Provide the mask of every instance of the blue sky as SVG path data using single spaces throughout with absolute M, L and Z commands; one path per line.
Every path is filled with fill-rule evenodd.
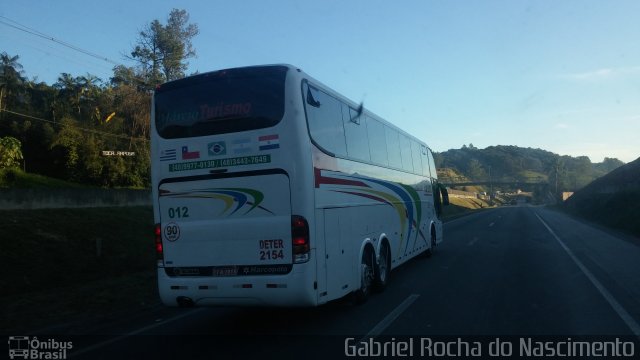
M 334 89 L 425 141 L 437 152 L 471 143 L 480 148 L 492 145 L 514 145 L 544 149 L 564 155 L 586 155 L 597 163 L 607 156 L 630 162 L 640 156 L 640 38 L 640 1 L 517 1 L 389 1 L 293 1 L 130 1 L 112 0 L 103 2 L 23 0 L 1 2 L 0 15 L 61 40 L 116 61 L 131 65 L 122 55 L 130 52 L 140 29 L 154 18 L 165 21 L 172 8 L 186 9 L 201 31 L 193 42 L 199 57 L 190 60 L 190 71 L 207 71 L 236 66 L 276 63 L 294 64 Z M 62 71 L 78 76 L 91 73 L 107 81 L 111 74 L 112 64 L 79 53 L 52 42 L 0 24 L 0 51 L 19 56 L 27 75 L 53 84 Z

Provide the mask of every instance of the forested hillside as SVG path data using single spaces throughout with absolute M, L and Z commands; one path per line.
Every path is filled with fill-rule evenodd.
M 492 179 L 510 179 L 523 181 L 530 180 L 539 180 L 548 181 L 554 189 L 557 181 L 557 191 L 573 191 L 583 187 L 595 179 L 608 173 L 625 163 L 615 158 L 606 158 L 600 163 L 592 163 L 588 157 L 584 156 L 575 157 L 559 155 L 545 150 L 501 145 L 479 149 L 470 144 L 469 146 L 465 145 L 460 149 L 453 149 L 440 153 L 434 154 L 437 168 L 452 168 L 473 180 L 488 180 L 490 174 Z
M 62 73 L 54 84 L 41 83 L 37 78 L 27 79 L 18 54 L 8 54 L 0 50 L 0 140 L 0 170 L 12 167 L 65 180 L 106 187 L 122 186 L 147 187 L 149 183 L 149 128 L 151 91 L 159 83 L 184 77 L 188 59 L 196 54 L 190 41 L 198 32 L 198 26 L 189 23 L 189 16 L 186 11 L 174 9 L 164 24 L 158 20 L 151 21 L 139 32 L 137 40 L 132 33 L 132 49 L 123 49 L 133 66 L 118 65 L 113 68 L 113 76 L 109 79 L 101 79 L 89 74 L 74 74 Z M 102 156 L 104 151 L 123 151 L 132 156 Z

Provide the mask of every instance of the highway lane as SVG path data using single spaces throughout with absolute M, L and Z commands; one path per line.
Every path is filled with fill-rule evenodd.
M 494 336 L 517 335 L 639 335 L 640 301 L 640 247 L 637 240 L 618 236 L 563 214 L 540 207 L 516 206 L 483 211 L 445 223 L 445 241 L 431 258 L 418 258 L 393 271 L 391 284 L 384 293 L 375 295 L 365 304 L 358 306 L 342 301 L 311 309 L 232 308 L 210 308 L 190 310 L 172 310 L 165 313 L 180 317 L 164 322 L 132 325 L 129 330 L 119 329 L 121 334 L 134 332 L 137 336 L 109 337 L 110 341 L 80 355 L 86 358 L 149 354 L 149 340 L 154 346 L 150 353 L 160 358 L 170 355 L 208 358 L 223 351 L 277 354 L 295 351 L 309 352 L 308 339 L 312 337 L 329 348 L 340 350 L 347 335 L 360 339 L 366 336 L 490 335 Z
M 557 228 L 556 234 L 591 268 L 592 263 L 585 260 L 601 251 L 619 260 L 616 265 L 602 262 L 602 267 L 616 270 L 610 277 L 601 277 L 600 282 L 617 296 L 625 290 L 632 294 L 623 302 L 629 312 L 640 318 L 640 297 L 636 291 L 640 260 L 640 250 L 637 246 L 609 235 L 597 229 L 574 220 L 565 215 L 540 208 L 522 206 L 494 210 L 447 224 L 447 244 L 435 260 L 436 266 L 430 273 L 432 294 L 421 297 L 414 306 L 434 309 L 435 311 L 408 311 L 387 330 L 389 334 L 512 335 L 581 335 L 632 334 L 631 330 L 538 218 L 535 214 L 549 222 L 552 229 Z

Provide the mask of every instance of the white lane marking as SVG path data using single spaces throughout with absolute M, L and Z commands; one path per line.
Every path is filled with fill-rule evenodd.
M 476 217 L 479 215 L 489 213 L 498 209 L 499 208 L 493 208 L 489 209 L 486 209 L 481 212 L 477 213 L 465 214 L 463 215 L 450 220 L 444 219 L 443 224 L 447 225 L 463 219 L 468 219 Z
M 471 246 L 475 244 L 478 240 L 477 236 L 476 238 L 475 236 L 468 244 L 468 246 Z
M 358 343 L 362 343 L 368 341 L 368 339 L 377 337 L 407 309 L 412 303 L 416 301 L 419 296 L 418 294 L 412 294 L 400 304 L 384 318 L 362 338 Z
M 534 212 L 535 215 L 555 238 L 576 264 L 582 271 L 619 316 L 631 330 L 635 336 L 640 336 L 640 326 L 633 318 L 612 295 L 582 263 L 556 234 L 538 214 Z
M 192 310 L 161 321 L 138 329 L 130 332 L 126 334 L 115 337 L 90 346 L 76 351 L 74 350 L 69 356 L 70 358 L 96 350 L 103 347 L 119 341 L 125 338 L 130 336 L 139 334 L 143 332 L 183 318 L 205 310 L 205 308 L 198 308 Z
M 489 227 L 492 227 L 494 224 L 494 222 L 491 222 L 489 225 Z

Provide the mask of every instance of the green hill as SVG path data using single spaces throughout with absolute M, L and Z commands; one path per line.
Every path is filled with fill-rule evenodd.
M 592 163 L 588 157 L 584 156 L 575 157 L 559 155 L 545 150 L 539 149 L 500 145 L 479 149 L 470 144 L 459 149 L 451 149 L 434 155 L 437 168 L 448 168 L 466 177 L 475 181 L 499 180 L 524 182 L 541 181 L 548 181 L 553 184 L 553 191 L 556 192 L 556 179 L 557 181 L 557 191 L 575 191 L 585 186 L 597 178 L 624 164 L 623 162 L 617 159 L 607 158 L 601 163 Z

